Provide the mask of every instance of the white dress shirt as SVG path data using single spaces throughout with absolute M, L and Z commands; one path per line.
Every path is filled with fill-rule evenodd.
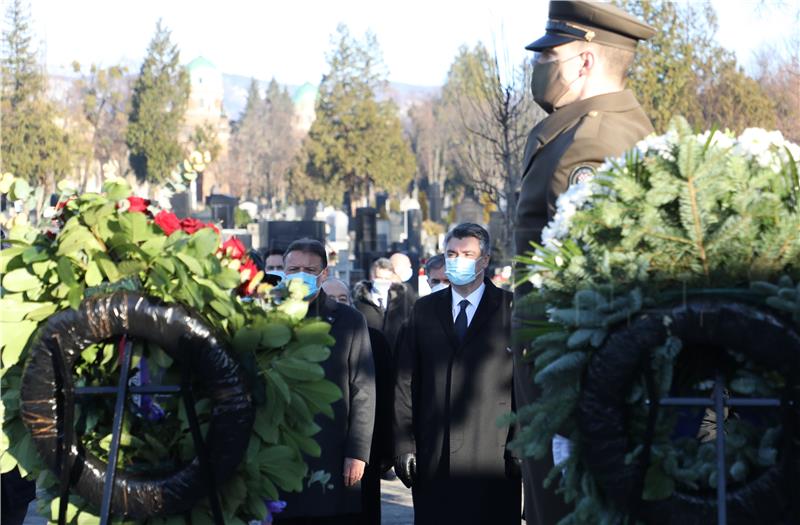
M 466 308 L 467 322 L 467 326 L 470 325 L 481 299 L 485 289 L 485 283 L 482 282 L 479 287 L 466 297 L 462 297 L 451 285 L 452 291 L 452 312 L 454 323 L 461 310 L 460 302 L 465 299 L 470 303 Z

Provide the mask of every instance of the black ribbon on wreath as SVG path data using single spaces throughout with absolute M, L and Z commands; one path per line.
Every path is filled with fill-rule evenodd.
M 119 291 L 112 294 L 86 298 L 77 310 L 64 310 L 51 316 L 37 335 L 24 370 L 20 395 L 22 419 L 31 433 L 40 456 L 60 480 L 59 523 L 64 523 L 69 492 L 73 491 L 100 510 L 102 524 L 106 524 L 111 516 L 129 519 L 142 519 L 188 512 L 203 496 L 207 497 L 216 523 L 223 524 L 216 488 L 235 472 L 246 451 L 255 415 L 249 391 L 236 361 L 228 354 L 220 341 L 203 322 L 180 306 L 164 304 L 136 293 Z M 180 395 L 184 404 L 197 455 L 181 468 L 167 475 L 145 476 L 116 469 L 126 401 L 128 394 L 157 394 Z M 108 461 L 104 462 L 85 449 L 76 435 L 74 416 L 76 396 L 116 395 L 112 437 Z M 72 367 L 82 350 L 93 344 L 120 337 L 120 376 L 117 386 L 75 387 L 72 380 Z M 180 364 L 181 385 L 129 386 L 133 339 L 153 342 Z M 199 382 L 213 404 L 206 436 L 202 435 L 195 407 L 192 379 Z
M 616 329 L 592 357 L 582 382 L 578 408 L 578 425 L 584 442 L 582 460 L 593 474 L 607 499 L 633 517 L 649 524 L 744 524 L 757 523 L 786 525 L 800 521 L 796 484 L 800 476 L 800 453 L 794 432 L 800 427 L 800 390 L 796 382 L 800 374 L 800 337 L 790 324 L 773 314 L 750 305 L 699 299 L 694 299 L 676 307 L 647 312 Z M 679 407 L 712 407 L 717 415 L 716 450 L 718 475 L 716 493 L 696 492 L 676 489 L 669 498 L 644 502 L 642 495 L 659 409 L 666 406 Z M 653 382 L 651 349 L 662 344 L 669 333 L 683 341 L 682 353 L 710 351 L 702 356 L 714 369 L 719 363 L 714 360 L 731 350 L 766 368 L 780 372 L 788 381 L 780 398 L 724 398 L 725 376 L 718 368 L 714 374 L 715 385 L 712 397 L 672 397 L 659 399 Z M 754 478 L 733 488 L 726 486 L 725 441 L 722 423 L 726 407 L 775 407 L 780 409 L 783 443 L 779 460 Z M 635 446 L 628 433 L 629 421 L 625 402 L 633 384 L 643 373 L 647 386 L 649 407 L 643 442 L 644 450 L 637 460 L 626 463 L 625 457 Z M 669 328 L 664 323 L 665 316 L 670 319 Z

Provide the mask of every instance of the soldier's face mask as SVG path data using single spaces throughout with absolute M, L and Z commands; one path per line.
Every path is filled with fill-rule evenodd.
M 580 73 L 573 81 L 568 81 L 564 78 L 562 66 L 566 63 L 581 56 L 581 53 L 574 56 L 563 60 L 557 60 L 541 63 L 537 61 L 534 65 L 531 84 L 531 89 L 534 100 L 543 110 L 549 114 L 553 112 L 558 107 L 558 103 L 568 92 L 572 84 L 580 78 Z

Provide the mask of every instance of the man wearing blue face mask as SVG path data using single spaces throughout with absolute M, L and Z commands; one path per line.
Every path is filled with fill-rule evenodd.
M 308 286 L 309 292 L 306 298 L 310 302 L 307 317 L 321 319 L 331 324 L 331 334 L 335 340 L 330 357 L 321 363 L 327 379 L 335 383 L 343 393 L 343 397 L 332 405 L 334 417 L 320 416 L 314 420 L 321 430 L 314 436 L 322 451 L 320 458 L 304 457 L 309 467 L 309 474 L 322 470 L 332 475 L 326 487 L 319 483 L 304 483 L 302 493 L 283 493 L 281 498 L 287 501 L 286 509 L 275 519 L 276 524 L 304 525 L 309 524 L 349 524 L 362 522 L 360 515 L 362 510 L 361 479 L 370 456 L 375 416 L 375 371 L 368 330 L 365 319 L 358 311 L 329 297 L 320 287 L 327 276 L 327 257 L 324 246 L 318 240 L 302 239 L 291 243 L 284 255 L 285 282 L 298 279 Z
M 447 523 L 470 524 L 520 524 L 521 488 L 517 462 L 505 448 L 513 434 L 510 428 L 496 426 L 497 418 L 513 409 L 512 394 L 512 358 L 510 351 L 511 294 L 494 286 L 485 275 L 490 259 L 491 242 L 488 232 L 479 225 L 465 222 L 446 235 L 445 266 L 450 288 L 421 298 L 416 302 L 398 348 L 394 411 L 395 469 L 398 476 L 413 492 L 416 525 Z
M 381 331 L 393 349 L 395 345 L 398 334 L 403 324 L 409 316 L 413 305 L 417 298 L 412 288 L 401 280 L 395 272 L 392 262 L 386 258 L 379 258 L 372 263 L 370 270 L 370 280 L 359 281 L 353 288 L 353 305 L 366 317 L 368 327 Z

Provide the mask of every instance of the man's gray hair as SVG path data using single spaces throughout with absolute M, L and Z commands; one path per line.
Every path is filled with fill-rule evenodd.
M 480 247 L 481 256 L 491 254 L 491 241 L 490 236 L 487 230 L 478 224 L 472 223 L 462 223 L 453 228 L 445 237 L 445 247 L 449 242 L 449 240 L 453 238 L 462 239 L 468 237 L 472 237 L 478 239 Z
M 370 268 L 370 277 L 374 277 L 375 273 L 378 269 L 388 270 L 394 273 L 394 268 L 391 262 L 388 258 L 382 257 L 375 260 L 372 264 Z

